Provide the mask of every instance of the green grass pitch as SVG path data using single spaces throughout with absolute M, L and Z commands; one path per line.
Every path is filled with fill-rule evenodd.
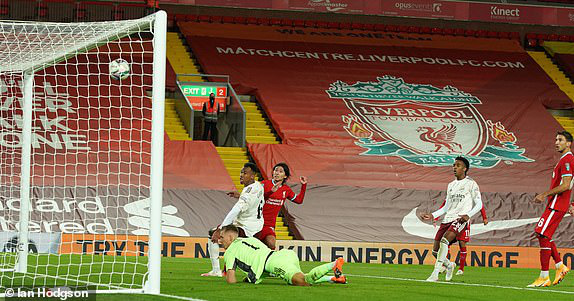
M 346 263 L 343 268 L 349 280 L 347 285 L 325 283 L 310 287 L 290 287 L 279 278 L 265 278 L 261 284 L 255 285 L 246 283 L 226 284 L 223 278 L 203 277 L 199 275 L 211 269 L 210 259 L 163 258 L 162 264 L 161 291 L 164 296 L 112 294 L 99 294 L 95 300 L 177 300 L 176 296 L 183 300 L 239 300 L 254 301 L 271 300 L 275 301 L 286 300 L 329 300 L 336 301 L 369 300 L 450 300 L 454 299 L 491 301 L 498 300 L 574 300 L 574 272 L 566 276 L 565 280 L 555 287 L 530 289 L 525 287 L 537 277 L 539 271 L 534 269 L 518 269 L 467 267 L 463 276 L 455 276 L 451 282 L 429 283 L 424 281 L 432 270 L 432 266 Z M 100 271 L 115 277 L 134 277 L 111 267 L 108 263 L 104 263 L 90 273 L 89 271 L 68 269 L 59 271 L 60 276 L 70 272 L 67 277 L 74 278 L 74 272 L 90 275 L 90 281 L 96 281 Z M 321 263 L 301 262 L 303 272 L 308 271 Z M 111 256 L 92 256 L 92 269 L 97 261 L 107 261 Z M 77 261 L 83 257 L 73 257 L 72 262 Z M 550 270 L 552 280 L 554 276 L 554 270 Z M 6 285 L 6 274 L 2 282 Z M 134 260 L 128 258 L 126 264 Z
M 432 270 L 432 266 L 364 264 L 349 263 L 344 265 L 344 273 L 348 275 L 348 285 L 326 283 L 311 287 L 293 287 L 276 278 L 265 278 L 261 284 L 255 285 L 246 283 L 228 284 L 221 278 L 201 277 L 200 274 L 210 270 L 211 265 L 208 259 L 184 259 L 166 258 L 162 263 L 162 293 L 205 300 L 241 300 L 252 301 L 271 300 L 275 301 L 286 300 L 345 300 L 450 300 L 454 299 L 491 301 L 496 300 L 574 300 L 574 272 L 566 276 L 565 280 L 557 286 L 547 288 L 527 289 L 526 286 L 536 278 L 540 271 L 533 269 L 479 268 L 467 267 L 463 276 L 454 276 L 452 283 L 428 283 L 424 282 Z M 320 263 L 302 262 L 301 266 L 304 273 Z M 120 296 L 98 296 L 97 300 L 121 300 Z M 143 300 L 169 300 L 171 299 L 146 296 Z M 553 280 L 554 270 L 550 270 Z M 440 279 L 445 279 L 442 274 Z

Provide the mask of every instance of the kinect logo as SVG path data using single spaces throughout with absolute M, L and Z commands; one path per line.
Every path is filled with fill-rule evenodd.
M 512 9 L 508 8 L 502 8 L 495 6 L 491 6 L 491 17 L 520 17 L 520 12 L 519 8 Z
M 138 229 L 130 231 L 133 235 L 149 235 L 150 213 L 150 201 L 149 197 L 144 199 L 126 204 L 123 208 L 129 214 L 128 221 L 129 224 L 138 228 Z M 191 236 L 188 232 L 180 227 L 184 226 L 185 222 L 184 220 L 176 216 L 178 209 L 172 205 L 163 206 L 162 211 L 162 233 L 178 236 Z

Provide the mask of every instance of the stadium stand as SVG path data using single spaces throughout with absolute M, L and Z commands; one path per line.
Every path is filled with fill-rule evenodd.
M 306 207 L 288 206 L 288 217 L 305 240 L 339 240 L 412 242 L 414 238 L 401 230 L 403 220 L 415 207 L 430 208 L 429 198 L 437 203 L 450 177 L 449 168 L 433 168 L 439 165 L 448 166 L 450 161 L 441 165 L 439 155 L 433 159 L 419 156 L 436 148 L 443 154 L 449 153 L 428 140 L 424 127 L 433 123 L 411 113 L 426 106 L 409 102 L 409 98 L 378 102 L 372 99 L 384 96 L 368 94 L 384 87 L 406 93 L 415 87 L 424 87 L 435 92 L 452 87 L 476 97 L 480 101 L 466 107 L 467 122 L 474 125 L 463 130 L 469 138 L 461 149 L 475 158 L 470 174 L 478 179 L 491 207 L 497 209 L 494 218 L 508 219 L 512 207 L 513 212 L 527 212 L 527 200 L 547 185 L 539 181 L 540 175 L 548 172 L 547 160 L 554 152 L 539 141 L 553 141 L 555 132 L 562 128 L 544 108 L 571 106 L 572 102 L 525 51 L 514 40 L 440 35 L 401 34 L 381 35 L 356 30 L 332 29 L 328 35 L 313 27 L 298 30 L 274 26 L 178 22 L 180 27 L 203 69 L 210 73 L 228 72 L 235 86 L 254 93 L 284 144 L 277 145 L 249 144 L 249 150 L 266 178 L 274 163 L 284 161 L 292 166 L 295 180 L 299 175 L 309 175 L 312 183 L 307 195 Z M 527 245 L 531 243 L 528 229 L 510 230 L 507 237 L 476 236 L 479 244 Z M 368 117 L 369 112 L 379 110 L 375 117 Z M 406 163 L 419 158 L 418 165 Z

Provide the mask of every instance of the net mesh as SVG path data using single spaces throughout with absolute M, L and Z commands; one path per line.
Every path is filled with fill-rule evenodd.
M 153 19 L 149 17 L 140 20 L 113 22 L 70 24 L 11 22 L 0 22 L 0 113 L 2 118 L 0 125 L 0 283 L 3 288 L 21 286 L 84 286 L 104 290 L 142 288 L 147 272 L 147 237 L 149 226 L 149 201 L 151 142 L 151 98 L 154 42 Z M 32 127 L 31 182 L 28 273 L 15 273 L 14 268 L 17 257 L 22 135 L 22 82 L 24 72 L 34 70 L 34 87 Z

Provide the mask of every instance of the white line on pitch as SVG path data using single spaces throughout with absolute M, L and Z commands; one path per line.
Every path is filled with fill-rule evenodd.
M 176 299 L 180 300 L 191 301 L 205 301 L 207 300 L 193 298 L 189 297 L 179 296 L 176 295 L 162 294 L 160 292 L 159 296 Z
M 441 284 L 456 285 L 466 286 L 481 287 L 500 288 L 505 289 L 520 290 L 524 290 L 542 292 L 550 292 L 564 294 L 574 295 L 574 292 L 570 291 L 564 291 L 548 289 L 543 289 L 522 287 L 518 287 L 504 286 L 484 284 L 467 283 L 455 282 L 446 282 L 440 281 L 435 283 Z M 421 279 L 401 278 L 396 277 L 378 276 L 364 275 L 344 274 L 347 276 L 355 277 L 372 278 L 393 280 L 406 281 L 416 282 L 431 283 Z

